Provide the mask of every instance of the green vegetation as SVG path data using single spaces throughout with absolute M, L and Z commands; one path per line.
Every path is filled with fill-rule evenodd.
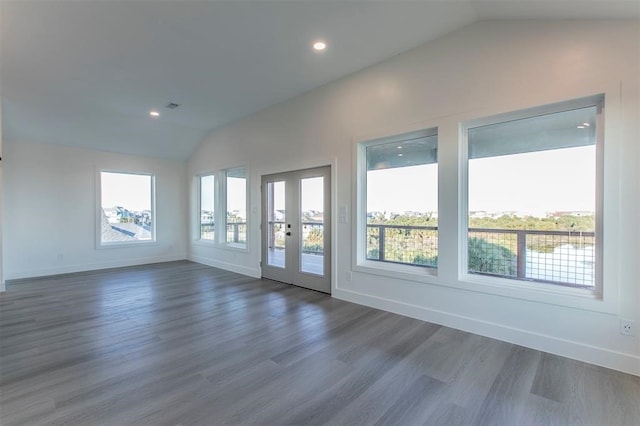
M 526 216 L 522 217 L 513 215 L 504 215 L 497 218 L 485 217 L 473 217 L 469 219 L 469 228 L 476 228 L 505 229 L 514 229 L 556 231 L 594 232 L 595 226 L 595 215 L 565 215 L 560 213 L 542 218 L 530 216 Z M 415 214 L 411 215 L 391 214 L 376 212 L 368 217 L 367 223 L 370 225 L 378 224 L 393 225 L 416 226 L 438 226 L 437 218 L 431 213 Z
M 483 217 L 479 218 L 474 217 L 469 219 L 469 228 L 510 229 L 539 230 L 550 231 L 574 231 L 593 232 L 595 228 L 595 215 L 584 216 L 572 215 L 563 215 L 559 214 L 541 218 L 529 216 L 522 217 L 511 215 L 506 215 L 496 218 Z
M 373 225 L 374 224 L 394 225 L 417 226 L 429 226 L 433 227 L 437 226 L 437 217 L 436 219 L 431 212 L 422 214 L 418 213 L 414 215 L 403 215 L 392 213 L 388 219 L 386 216 L 386 212 L 382 213 L 378 212 L 368 217 L 367 224 Z
M 481 238 L 475 238 L 473 237 L 468 239 L 468 249 L 469 271 L 476 272 L 481 272 L 504 275 L 516 276 L 516 255 L 508 249 L 500 245 L 488 242 Z
M 303 252 L 308 253 L 323 253 L 324 249 L 324 243 L 323 232 L 321 228 L 317 227 L 313 227 L 309 232 L 303 242 Z
M 571 244 L 577 247 L 594 244 L 591 237 L 581 238 L 579 232 L 592 232 L 595 228 L 595 215 L 574 215 L 558 213 L 544 218 L 525 216 L 505 215 L 496 218 L 486 217 L 473 217 L 469 219 L 469 228 L 577 232 L 575 236 L 556 236 L 528 234 L 526 242 L 527 248 L 540 252 L 551 252 L 557 247 L 564 244 Z M 386 261 L 429 266 L 437 266 L 437 230 L 388 227 L 384 229 L 384 254 L 379 253 L 380 245 L 379 227 L 367 227 L 367 258 Z M 469 270 L 476 272 L 483 272 L 504 275 L 516 275 L 516 263 L 517 237 L 516 233 L 471 232 L 469 236 Z M 389 214 L 385 212 L 370 214 L 367 221 L 367 225 L 390 225 L 412 227 L 437 227 L 437 219 L 431 213 L 419 214 Z
M 367 258 L 395 262 L 428 266 L 437 266 L 437 230 L 425 229 L 395 228 L 385 228 L 384 241 L 384 256 L 381 257 L 379 252 L 380 240 L 379 229 L 376 227 L 367 228 Z M 422 226 L 420 225 L 410 225 L 413 226 Z

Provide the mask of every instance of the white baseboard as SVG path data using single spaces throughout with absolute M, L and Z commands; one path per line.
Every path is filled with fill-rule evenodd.
M 184 254 L 138 258 L 124 259 L 104 262 L 70 265 L 66 265 L 47 268 L 33 269 L 13 273 L 7 280 L 30 278 L 80 272 L 82 272 L 121 267 L 134 266 L 147 264 L 158 263 L 182 260 L 186 260 L 186 253 Z
M 213 267 L 218 268 L 237 273 L 257 278 L 261 278 L 261 272 L 260 268 L 252 268 L 238 265 L 209 258 L 198 256 L 193 255 L 189 255 L 188 260 L 198 263 Z
M 332 296 L 339 299 L 367 306 L 434 323 L 526 347 L 582 361 L 635 375 L 640 377 L 640 357 L 632 354 L 623 353 L 568 340 L 493 323 L 459 315 L 431 309 L 342 289 L 333 289 Z

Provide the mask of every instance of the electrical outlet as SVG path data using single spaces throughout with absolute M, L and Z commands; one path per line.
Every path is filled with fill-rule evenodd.
M 635 335 L 635 326 L 634 321 L 630 320 L 621 319 L 620 322 L 620 333 L 624 335 L 633 336 Z

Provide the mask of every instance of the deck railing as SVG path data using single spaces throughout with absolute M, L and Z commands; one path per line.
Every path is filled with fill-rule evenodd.
M 230 243 L 246 243 L 247 222 L 237 222 L 233 223 L 226 223 L 226 235 L 227 233 L 226 241 Z M 215 234 L 215 224 L 210 222 L 206 223 L 201 223 L 200 228 L 200 234 L 201 238 L 206 239 L 213 239 Z
M 595 283 L 595 233 L 583 231 L 521 230 L 477 228 L 469 228 L 469 272 L 527 280 L 550 282 L 579 287 L 592 287 Z
M 378 225 L 367 225 L 367 259 L 387 262 L 400 263 L 422 266 L 433 267 L 437 266 L 438 244 L 438 238 L 437 227 L 377 224 Z
M 592 287 L 595 281 L 595 232 L 526 230 L 481 228 L 470 228 L 468 236 L 469 246 L 468 254 L 469 260 L 468 271 L 472 273 L 534 281 L 551 282 L 569 286 Z M 366 257 L 370 260 L 436 268 L 438 259 L 438 228 L 434 226 L 420 226 L 377 224 L 367 224 Z M 268 247 L 272 249 L 284 249 L 286 225 L 282 220 L 269 222 Z M 228 224 L 227 235 L 233 235 L 233 242 L 241 242 L 246 239 L 246 223 Z M 302 253 L 323 254 L 322 244 L 313 243 L 308 239 L 304 239 Z M 323 223 L 303 222 L 303 234 L 307 235 L 314 229 L 323 230 Z
M 310 222 L 302 222 L 302 231 L 303 235 L 302 248 L 302 253 L 320 255 L 322 255 L 324 251 L 323 242 L 322 238 L 324 225 L 322 222 Z M 268 249 L 285 249 L 285 242 L 286 224 L 282 221 L 270 221 L 268 224 Z
M 226 225 L 226 241 L 229 243 L 246 243 L 247 226 L 247 222 L 237 222 L 229 223 L 229 221 Z
M 550 282 L 573 286 L 590 287 L 594 285 L 595 244 L 595 233 L 589 232 L 526 230 L 470 228 L 468 236 L 469 240 L 468 256 L 469 260 L 468 271 L 472 273 L 506 277 L 525 280 Z M 367 228 L 367 259 L 381 261 L 431 267 L 437 266 L 438 248 L 437 227 L 400 225 L 370 224 Z

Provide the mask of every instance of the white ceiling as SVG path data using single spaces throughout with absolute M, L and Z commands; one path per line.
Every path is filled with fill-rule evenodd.
M 476 21 L 488 19 L 573 18 L 640 18 L 640 2 L 623 0 L 543 0 L 343 1 L 310 0 L 288 1 L 113 1 L 1 0 L 0 89 L 4 140 L 57 144 L 185 160 L 212 129 L 376 63 Z M 311 50 L 311 42 L 319 37 L 328 42 L 328 50 L 319 55 Z M 162 115 L 155 120 L 147 115 L 151 109 L 158 109 Z M 181 105 L 175 111 L 163 108 L 170 101 Z

